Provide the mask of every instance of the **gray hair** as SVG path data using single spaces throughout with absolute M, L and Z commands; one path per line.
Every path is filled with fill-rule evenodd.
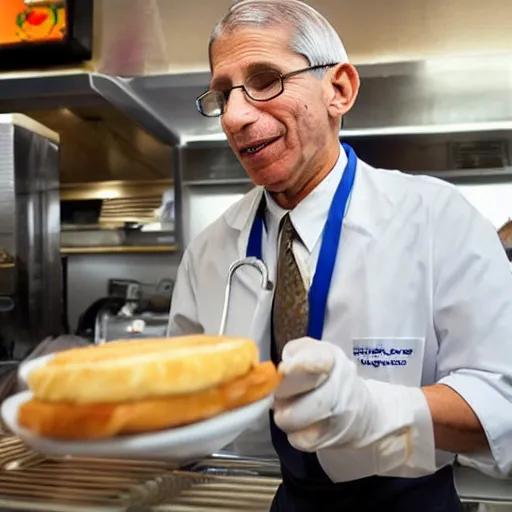
M 245 26 L 270 27 L 291 26 L 293 33 L 290 43 L 290 50 L 295 53 L 304 56 L 311 66 L 334 63 L 348 63 L 348 57 L 343 44 L 337 32 L 324 16 L 301 0 L 240 0 L 235 2 L 215 27 L 210 38 L 209 44 L 210 66 L 211 64 L 211 49 L 213 42 L 225 32 L 231 32 Z

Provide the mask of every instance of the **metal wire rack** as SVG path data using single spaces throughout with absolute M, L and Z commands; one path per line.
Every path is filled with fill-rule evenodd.
M 176 470 L 165 463 L 122 460 L 77 459 L 71 458 L 51 459 L 41 455 L 28 448 L 16 437 L 4 434 L 0 439 L 0 512 L 20 510 L 67 512 L 98 511 L 155 512 L 254 511 L 268 511 L 274 494 L 280 482 L 279 477 L 273 476 L 275 469 L 272 462 L 259 461 L 215 457 L 201 461 L 187 470 Z

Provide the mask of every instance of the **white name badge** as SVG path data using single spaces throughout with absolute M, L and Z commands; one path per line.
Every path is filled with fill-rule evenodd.
M 400 338 L 364 338 L 354 339 L 352 357 L 357 366 L 358 374 L 362 377 L 397 384 L 412 386 L 421 386 L 425 338 L 408 338 L 402 337 Z

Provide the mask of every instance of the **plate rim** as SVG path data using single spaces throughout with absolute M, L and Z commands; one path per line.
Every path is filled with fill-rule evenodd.
M 228 418 L 235 415 L 240 431 L 239 435 L 250 426 L 251 421 L 242 421 L 244 413 L 262 409 L 258 414 L 262 414 L 265 408 L 270 410 L 273 394 L 268 394 L 260 399 L 238 408 L 226 411 L 213 417 L 190 425 L 151 432 L 97 440 L 83 440 L 71 441 L 39 436 L 20 426 L 16 418 L 6 413 L 6 409 L 13 409 L 15 415 L 21 405 L 32 398 L 34 393 L 27 389 L 9 397 L 0 404 L 0 414 L 8 429 L 16 436 L 32 445 L 44 445 L 46 449 L 52 450 L 76 452 L 85 450 L 117 452 L 129 454 L 134 452 L 149 449 L 160 441 L 168 448 L 176 447 L 185 444 L 190 437 L 196 437 L 199 443 L 202 438 L 209 436 L 212 429 L 226 421 L 230 424 L 234 422 Z M 246 423 L 246 427 L 240 428 L 242 423 Z M 200 433 L 207 428 L 208 432 Z

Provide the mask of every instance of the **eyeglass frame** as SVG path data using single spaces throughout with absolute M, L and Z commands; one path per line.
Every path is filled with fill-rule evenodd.
M 245 84 L 237 85 L 231 87 L 225 91 L 214 91 L 210 90 L 206 91 L 196 98 L 196 108 L 201 115 L 211 118 L 216 117 L 221 117 L 225 112 L 225 107 L 231 93 L 234 89 L 241 89 L 251 101 L 262 102 L 271 101 L 284 93 L 284 80 L 286 79 L 308 71 L 313 71 L 324 68 L 329 68 L 338 65 L 338 63 L 330 63 L 328 64 L 314 65 L 289 72 L 284 74 L 276 72 L 279 77 L 280 83 L 280 91 L 269 98 L 263 99 L 256 99 L 251 96 L 247 90 Z M 199 105 L 203 98 L 213 92 L 221 93 L 224 97 L 224 107 L 221 114 L 212 116 L 205 115 Z

